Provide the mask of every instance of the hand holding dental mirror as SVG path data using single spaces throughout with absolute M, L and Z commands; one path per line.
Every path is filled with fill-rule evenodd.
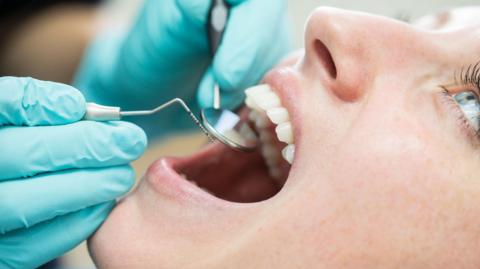
M 258 144 L 258 138 L 255 133 L 246 122 L 242 121 L 240 117 L 232 111 L 225 109 L 221 109 L 220 86 L 215 82 L 213 96 L 213 107 L 203 109 L 201 114 L 204 127 L 217 139 L 224 144 L 234 149 L 247 152 L 255 150 Z M 222 0 L 215 0 L 212 4 L 209 16 L 208 31 L 212 56 L 214 56 L 220 44 L 225 29 L 229 11 L 228 5 Z
M 220 90 L 219 85 L 215 82 L 214 91 L 213 107 L 209 108 L 203 109 L 201 113 L 203 126 L 183 100 L 179 98 L 175 98 L 151 110 L 133 111 L 123 111 L 118 107 L 104 106 L 93 103 L 88 103 L 84 120 L 106 121 L 111 120 L 119 120 L 125 116 L 138 116 L 151 115 L 161 111 L 173 104 L 180 104 L 189 115 L 195 123 L 205 134 L 212 142 L 215 139 L 233 149 L 246 152 L 250 152 L 256 149 L 258 144 L 258 139 L 256 134 L 250 127 L 247 122 L 243 121 L 239 116 L 232 111 L 220 108 Z M 212 5 L 209 16 L 208 31 L 212 55 L 214 55 L 221 41 L 228 17 L 228 5 L 222 0 L 216 0 Z

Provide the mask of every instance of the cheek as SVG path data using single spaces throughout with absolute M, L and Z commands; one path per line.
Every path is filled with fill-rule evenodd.
M 417 128 L 413 123 L 398 121 L 389 125 L 374 126 L 380 124 L 377 116 L 376 121 L 359 121 L 354 133 L 344 136 L 343 143 L 339 144 L 334 155 L 330 155 L 321 169 L 315 163 L 318 158 L 306 165 L 303 174 L 304 178 L 310 178 L 302 184 L 304 196 L 316 192 L 305 203 L 310 210 L 316 212 L 317 229 L 313 224 L 308 238 L 313 238 L 310 245 L 321 249 L 321 245 L 330 245 L 332 253 L 337 250 L 343 254 L 361 257 L 363 250 L 388 260 L 397 251 L 402 251 L 411 240 L 419 240 L 418 244 L 410 249 L 426 247 L 437 239 L 429 238 L 438 235 L 438 246 L 444 246 L 443 227 L 437 226 L 446 216 L 455 212 L 452 203 L 458 196 L 451 183 L 450 171 L 437 168 L 446 165 L 448 153 L 443 151 L 441 145 L 435 143 L 422 128 Z M 289 212 L 301 212 L 300 207 Z
M 334 164 L 337 171 L 342 171 L 347 186 L 356 192 L 361 191 L 372 197 L 380 197 L 391 202 L 397 201 L 404 206 L 409 199 L 421 199 L 427 201 L 431 196 L 425 195 L 431 192 L 441 192 L 448 187 L 448 176 L 443 169 L 437 169 L 447 165 L 449 153 L 442 151 L 443 147 L 430 137 L 428 132 L 417 124 L 399 119 L 393 122 L 382 122 L 378 116 L 375 121 L 359 122 L 355 133 L 346 137 L 346 141 L 339 148 L 338 154 Z
M 339 149 L 339 155 L 335 162 L 337 174 L 337 193 L 346 194 L 345 201 L 356 201 L 354 207 L 357 211 L 361 206 L 364 211 L 372 213 L 374 220 L 383 215 L 384 221 L 389 222 L 393 219 L 401 223 L 405 220 L 409 220 L 420 225 L 419 220 L 426 222 L 420 224 L 429 226 L 431 221 L 443 214 L 451 214 L 450 210 L 455 201 L 461 194 L 458 189 L 460 165 L 454 170 L 450 169 L 455 162 L 462 159 L 461 153 L 445 146 L 445 141 L 439 140 L 432 136 L 430 131 L 415 122 L 403 120 L 399 117 L 396 121 L 382 124 L 377 115 L 376 121 L 360 122 L 356 132 L 347 138 L 344 145 Z M 415 118 L 408 115 L 404 118 Z

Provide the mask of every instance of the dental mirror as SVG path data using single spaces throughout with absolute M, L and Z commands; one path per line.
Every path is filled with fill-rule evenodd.
M 256 134 L 250 127 L 247 122 L 242 120 L 238 115 L 231 111 L 226 109 L 221 109 L 220 100 L 220 89 L 217 82 L 214 86 L 213 103 L 213 107 L 203 109 L 201 113 L 203 125 L 213 137 L 217 139 L 224 144 L 234 149 L 246 152 L 250 152 L 255 150 L 258 144 L 258 138 Z M 207 27 L 210 43 L 212 56 L 214 55 L 221 41 L 226 25 L 229 11 L 229 7 L 224 0 L 214 0 L 210 9 L 208 27 Z
M 250 152 L 255 150 L 258 144 L 258 139 L 256 133 L 251 128 L 246 121 L 242 120 L 237 114 L 229 110 L 220 108 L 219 98 L 214 98 L 214 107 L 203 109 L 201 113 L 202 121 L 204 127 L 214 138 L 234 149 L 246 152 Z M 217 83 L 214 90 L 216 94 L 213 96 L 219 96 L 220 89 Z

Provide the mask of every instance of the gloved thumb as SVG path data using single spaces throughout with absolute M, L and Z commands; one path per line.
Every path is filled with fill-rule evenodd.
M 204 26 L 208 18 L 208 13 L 213 1 L 219 1 L 217 0 L 176 0 L 177 5 L 182 13 L 187 17 L 193 20 L 199 26 Z M 232 8 L 248 0 L 226 0 L 226 3 Z
M 290 50 L 291 45 L 290 40 L 290 35 L 288 27 L 288 20 L 286 17 L 286 3 L 282 0 L 250 0 L 232 9 L 229 18 L 227 27 L 222 42 L 214 59 L 213 64 L 213 69 L 218 81 L 226 91 L 249 87 L 258 82 L 266 72 L 281 60 Z
M 290 50 L 290 38 L 285 15 L 285 0 L 250 0 L 248 1 L 236 1 L 241 3 L 231 9 L 226 30 L 223 38 L 209 70 L 204 76 L 200 86 L 198 99 L 202 107 L 209 106 L 212 100 L 211 95 L 214 81 L 218 82 L 222 91 L 222 99 L 231 106 L 235 106 L 241 103 L 243 95 L 243 90 L 259 82 L 266 72 L 278 63 Z

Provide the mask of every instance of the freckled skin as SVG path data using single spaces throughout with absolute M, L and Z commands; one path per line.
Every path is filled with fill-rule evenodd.
M 282 191 L 272 198 L 261 203 L 223 208 L 204 208 L 200 205 L 185 205 L 158 194 L 145 182 L 130 196 L 118 205 L 105 223 L 90 241 L 90 251 L 99 268 L 480 268 L 480 176 L 478 151 L 468 139 L 453 106 L 443 101 L 438 85 L 451 82 L 454 71 L 480 58 L 480 8 L 455 9 L 448 15 L 442 14 L 440 27 L 434 23 L 436 29 L 427 28 L 434 16 L 427 17 L 419 21 L 419 26 L 408 25 L 381 17 L 328 8 L 317 9 L 307 21 L 305 53 L 296 54 L 286 65 L 295 75 L 300 87 L 296 95 L 301 133 L 294 169 Z M 320 57 L 315 43 L 319 39 L 329 51 L 336 69 L 335 77 L 324 67 L 330 64 Z

